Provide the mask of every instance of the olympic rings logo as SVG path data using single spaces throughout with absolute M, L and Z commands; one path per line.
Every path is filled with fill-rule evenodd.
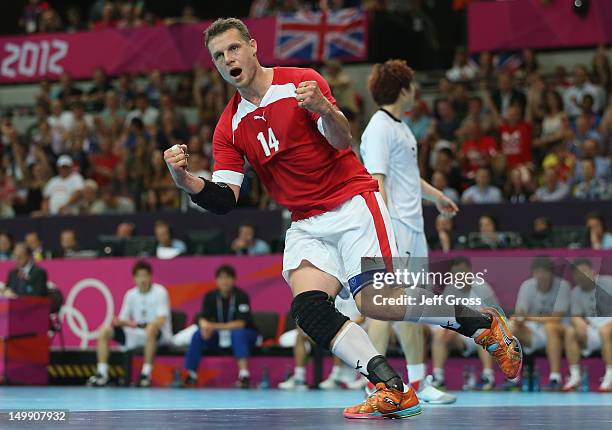
M 112 295 L 108 287 L 102 281 L 92 278 L 87 278 L 77 282 L 69 292 L 60 312 L 60 320 L 66 317 L 66 322 L 74 334 L 81 339 L 80 347 L 84 349 L 88 347 L 89 341 L 97 339 L 99 334 L 99 330 L 90 331 L 90 329 L 86 318 L 81 311 L 74 306 L 75 299 L 82 291 L 89 288 L 93 288 L 101 293 L 104 299 L 106 306 L 106 312 L 102 326 L 110 325 L 114 315 L 114 304 Z

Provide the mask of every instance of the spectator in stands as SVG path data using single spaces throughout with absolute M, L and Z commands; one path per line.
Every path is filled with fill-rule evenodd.
M 35 33 L 38 31 L 40 18 L 43 12 L 49 8 L 49 3 L 45 1 L 35 0 L 29 0 L 27 4 L 24 9 L 23 14 L 19 21 L 19 26 L 22 27 L 25 33 Z
M 549 248 L 553 247 L 552 229 L 552 225 L 550 219 L 542 216 L 535 219 L 533 223 L 533 228 L 531 233 L 527 241 L 529 248 Z
M 149 126 L 153 124 L 158 120 L 159 114 L 158 109 L 153 106 L 149 106 L 149 100 L 147 94 L 142 92 L 135 95 L 135 109 L 129 112 L 126 117 L 126 124 L 128 125 L 132 124 L 132 120 L 139 117 L 145 126 Z
M 33 145 L 31 149 L 33 165 L 29 166 L 26 165 L 26 158 L 22 157 L 18 154 L 16 158 L 17 164 L 24 176 L 22 181 L 27 193 L 19 212 L 36 216 L 40 215 L 43 202 L 43 191 L 45 186 L 51 178 L 51 168 L 48 159 L 40 145 Z
M 524 203 L 529 201 L 531 196 L 533 193 L 533 184 L 529 170 L 523 167 L 515 167 L 510 171 L 504 189 L 504 197 L 511 203 Z
M 473 387 L 463 387 L 473 389 L 478 388 L 484 391 L 492 391 L 495 386 L 495 378 L 492 357 L 483 349 L 478 347 L 471 339 L 464 337 L 453 331 L 445 330 L 440 326 L 425 325 L 430 330 L 432 337 L 431 353 L 433 370 L 433 385 L 437 388 L 443 389 L 445 385 L 445 375 L 444 368 L 448 358 L 449 352 L 454 350 L 459 352 L 465 357 L 477 354 L 482 363 L 483 369 L 479 383 Z M 473 274 L 470 260 L 465 257 L 458 257 L 451 262 L 451 271 L 456 279 L 467 279 L 452 285 L 447 285 L 444 289 L 442 296 L 453 296 L 458 299 L 465 298 L 480 302 L 474 309 L 478 309 L 488 306 L 498 306 L 498 300 L 491 286 L 485 281 L 474 286 L 474 279 L 465 275 Z
M 612 162 L 610 158 L 601 156 L 599 150 L 600 146 L 597 141 L 589 139 L 582 143 L 581 151 L 583 159 L 592 159 L 595 167 L 595 178 L 601 179 L 603 181 L 610 181 L 612 177 Z M 575 181 L 579 182 L 583 180 L 582 166 L 581 163 L 576 163 L 573 176 Z
M 187 249 L 186 244 L 182 241 L 173 237 L 172 231 L 170 225 L 166 222 L 161 220 L 157 220 L 154 227 L 156 242 L 155 255 L 161 259 L 169 259 L 180 255 L 186 253 Z
M 348 119 L 352 121 L 358 113 L 359 111 L 356 100 L 356 94 L 354 89 L 352 80 L 348 74 L 342 69 L 342 63 L 337 60 L 333 59 L 327 61 L 325 65 L 325 72 L 324 76 L 329 84 L 330 88 L 338 106 Z
M 8 275 L 6 285 L 4 292 L 4 297 L 31 296 L 48 296 L 47 285 L 47 274 L 44 269 L 36 265 L 33 259 L 31 251 L 25 243 L 16 243 L 14 249 L 14 257 L 16 264 L 16 268 L 11 270 Z
M 568 185 L 560 180 L 556 167 L 547 167 L 544 172 L 543 185 L 535 190 L 535 192 L 531 197 L 531 201 L 548 202 L 552 202 L 565 200 L 570 194 L 570 189 Z
M 604 217 L 600 214 L 596 212 L 592 212 L 586 215 L 586 226 L 588 230 L 588 247 L 592 249 L 612 249 L 612 233 L 606 231 L 606 226 Z
M 457 165 L 456 158 L 450 148 L 444 147 L 437 151 L 433 167 L 435 171 L 439 171 L 444 173 L 450 187 L 456 190 L 461 190 L 462 180 L 460 171 Z
M 479 249 L 483 248 L 494 249 L 505 247 L 508 241 L 507 235 L 498 231 L 498 223 L 497 218 L 490 214 L 482 214 L 478 220 L 479 228 L 477 239 L 469 244 L 470 247 Z
M 221 348 L 231 347 L 239 368 L 238 383 L 239 388 L 250 388 L 250 374 L 248 368 L 248 359 L 257 338 L 257 331 L 254 324 L 248 294 L 236 286 L 236 273 L 234 267 L 227 265 L 223 265 L 216 269 L 215 278 L 217 288 L 205 295 L 198 321 L 198 329 L 193 336 L 187 353 L 185 357 L 185 364 L 188 374 L 184 382 L 184 386 L 195 386 L 197 382 L 197 370 L 203 352 Z
M 256 237 L 256 229 L 254 225 L 247 223 L 243 223 L 239 226 L 238 237 L 232 242 L 231 247 L 232 251 L 237 255 L 255 255 L 270 254 L 270 247 L 265 241 Z
M 171 342 L 172 334 L 170 305 L 167 291 L 162 285 L 152 282 L 152 269 L 150 264 L 144 261 L 138 261 L 133 267 L 132 272 L 135 286 L 127 291 L 124 297 L 122 306 L 118 316 L 114 318 L 111 324 L 100 328 L 97 343 L 97 373 L 87 381 L 88 386 L 106 386 L 109 381 L 108 367 L 109 349 L 110 340 L 115 340 L 129 349 L 144 347 L 144 361 L 137 387 L 151 387 L 151 376 L 157 345 Z
M 461 123 L 454 109 L 449 100 L 441 100 L 437 101 L 436 105 L 439 116 L 436 122 L 437 130 L 441 138 L 450 141 L 454 141 L 456 132 L 459 128 Z
M 118 134 L 117 131 L 122 127 L 125 122 L 126 112 L 123 106 L 118 92 L 114 89 L 109 89 L 105 94 L 104 103 L 104 107 L 100 115 L 104 125 L 110 128 L 111 133 Z
M 515 312 L 511 319 L 512 331 L 521 343 L 524 353 L 530 354 L 545 347 L 550 371 L 548 389 L 552 391 L 558 391 L 561 387 L 561 359 L 564 328 L 560 321 L 569 313 L 570 299 L 570 286 L 567 281 L 559 277 L 555 276 L 553 262 L 547 257 L 535 257 L 531 265 L 532 277 L 521 284 L 515 306 Z
M 90 27 L 95 30 L 99 30 L 113 28 L 117 27 L 117 22 L 116 17 L 117 15 L 115 3 L 111 2 L 105 2 L 103 6 L 102 12 L 101 19 L 92 23 L 91 23 Z
M 440 250 L 446 253 L 453 249 L 455 241 L 455 235 L 453 229 L 453 219 L 442 215 L 443 214 L 438 214 L 435 223 L 435 234 L 427 240 L 432 250 Z
M 102 67 L 96 67 L 93 76 L 93 86 L 87 91 L 86 102 L 90 111 L 100 112 L 104 109 L 106 93 L 114 89 L 105 71 Z
M 41 239 L 36 231 L 30 231 L 25 236 L 25 242 L 28 247 L 32 253 L 33 261 L 37 262 L 49 257 L 50 255 L 49 251 L 45 250 L 42 243 Z
M 532 125 L 524 120 L 523 112 L 520 104 L 515 104 L 508 107 L 507 120 L 503 120 L 494 110 L 494 115 L 498 120 L 500 140 L 500 150 L 506 156 L 507 168 L 509 170 L 515 167 L 530 164 L 532 157 Z
M 579 65 L 575 67 L 574 81 L 573 85 L 566 89 L 564 95 L 564 101 L 565 109 L 569 116 L 573 118 L 582 113 L 582 104 L 584 96 L 587 94 L 592 95 L 594 102 L 593 108 L 595 112 L 601 112 L 602 108 L 601 95 L 602 89 L 593 84 L 589 81 L 587 68 L 583 65 Z
M 513 78 L 511 74 L 507 72 L 503 72 L 499 74 L 497 88 L 491 95 L 491 99 L 497 111 L 502 118 L 506 118 L 509 120 L 510 107 L 513 105 L 519 105 L 521 112 L 525 112 L 526 102 L 526 97 L 524 93 L 514 88 Z
M 534 50 L 530 48 L 524 48 L 521 53 L 521 57 L 522 63 L 518 70 L 520 75 L 525 76 L 529 76 L 529 75 L 537 72 L 539 68 L 539 64 Z
M 72 6 L 67 9 L 66 15 L 67 21 L 65 31 L 69 33 L 86 30 L 87 26 L 83 21 L 81 17 L 81 13 L 79 8 L 75 6 Z
M 11 260 L 13 256 L 13 237 L 9 233 L 2 231 L 0 234 L 0 261 L 4 261 Z
M 135 230 L 135 226 L 133 223 L 129 222 L 121 222 L 121 223 L 117 225 L 116 231 L 116 235 L 118 238 L 125 239 L 131 239 L 134 235 Z
M 454 61 L 452 67 L 446 72 L 446 76 L 450 81 L 454 82 L 471 81 L 478 75 L 478 66 L 469 57 L 464 47 L 457 47 L 455 51 Z
M 440 171 L 434 171 L 433 175 L 432 173 L 431 183 L 434 187 L 442 191 L 442 193 L 454 202 L 458 204 L 460 199 L 458 193 L 455 189 L 448 186 L 448 181 L 445 174 Z M 433 202 L 424 201 L 424 204 L 430 204 Z
M 478 168 L 490 166 L 491 162 L 491 158 L 497 151 L 497 143 L 493 137 L 484 135 L 478 121 L 474 120 L 467 120 L 464 124 L 461 130 L 464 140 L 459 153 L 460 161 L 463 167 L 461 172 L 465 178 L 472 180 Z
M 574 197 L 580 200 L 599 200 L 610 199 L 612 196 L 612 191 L 609 182 L 596 177 L 595 173 L 596 171 L 594 159 L 586 158 L 580 161 L 581 166 L 582 180 L 575 185 L 573 192 Z
M 425 101 L 421 100 L 419 101 L 415 101 L 409 115 L 404 117 L 404 120 L 414 135 L 418 143 L 422 144 L 427 135 L 429 129 L 432 123 L 432 119 L 429 115 L 427 105 Z
M 62 21 L 57 11 L 51 7 L 46 10 L 44 10 L 40 16 L 39 23 L 39 32 L 44 33 L 61 32 L 64 28 Z
M 502 194 L 498 187 L 491 186 L 491 171 L 487 168 L 481 167 L 476 171 L 475 178 L 475 185 L 472 186 L 466 189 L 463 194 L 461 199 L 462 203 L 472 203 L 483 204 L 500 203 L 502 200 Z
M 562 391 L 578 391 L 582 378 L 580 366 L 581 355 L 587 357 L 599 350 L 606 367 L 605 374 L 599 388 L 600 392 L 612 392 L 612 316 L 598 314 L 596 307 L 596 293 L 598 288 L 608 293 L 612 292 L 612 276 L 594 273 L 591 260 L 585 258 L 578 258 L 573 263 L 573 277 L 576 285 L 571 292 L 571 303 L 570 307 L 571 321 L 565 328 L 565 350 L 569 365 L 570 374 Z
M 468 98 L 468 108 L 466 116 L 463 121 L 461 127 L 464 128 L 467 123 L 471 121 L 479 122 L 480 128 L 485 135 L 492 135 L 496 131 L 497 127 L 494 119 L 490 113 L 484 112 L 482 99 L 478 96 L 473 96 Z
M 59 82 L 59 87 L 58 91 L 54 95 L 53 99 L 61 100 L 65 106 L 69 106 L 73 103 L 81 98 L 83 91 L 79 88 L 75 86 L 70 75 L 66 71 L 60 75 Z
M 612 82 L 612 72 L 607 54 L 607 49 L 605 44 L 598 44 L 595 54 L 592 61 L 592 73 L 595 78 L 596 84 L 600 86 L 605 90 L 609 90 Z
M 90 213 L 100 215 L 108 215 L 127 214 L 134 213 L 136 209 L 133 201 L 128 197 L 122 196 L 118 194 L 112 185 L 108 184 L 102 188 L 100 198 L 96 200 L 90 208 Z
M 582 145 L 587 140 L 593 140 L 599 143 L 602 139 L 598 131 L 591 127 L 591 124 L 587 115 L 581 114 L 575 118 L 575 132 L 568 142 L 568 149 L 578 157 L 582 157 Z
M 132 76 L 127 73 L 124 73 L 119 76 L 117 86 L 117 90 L 120 102 L 120 106 L 124 107 L 126 109 L 132 109 L 134 100 L 137 93 L 137 90 Z
M 95 204 L 98 200 L 98 185 L 94 180 L 90 179 L 86 179 L 84 182 L 81 199 L 79 202 L 79 214 L 93 214 L 92 210 Z
M 544 96 L 544 108 L 545 114 L 542 123 L 540 136 L 534 140 L 533 144 L 534 148 L 538 148 L 545 150 L 549 148 L 551 144 L 567 137 L 567 131 L 566 127 L 567 115 L 563 109 L 563 101 L 560 94 L 554 90 L 548 90 Z
M 56 162 L 60 174 L 52 178 L 45 186 L 43 190 L 43 199 L 42 210 L 44 214 L 56 215 L 61 214 L 76 214 L 78 209 L 75 205 L 81 198 L 84 182 L 83 177 L 78 173 L 73 171 L 73 162 L 69 155 L 61 155 Z
M 484 51 L 480 53 L 478 61 L 478 69 L 477 78 L 481 79 L 488 80 L 492 78 L 496 72 L 496 69 L 493 54 L 489 51 Z
M 121 162 L 121 157 L 113 152 L 112 143 L 109 136 L 105 134 L 99 135 L 98 152 L 90 155 L 90 162 L 93 178 L 99 186 L 104 186 L 110 183 L 114 178 L 116 166 Z
M 61 248 L 59 252 L 54 253 L 53 258 L 73 258 L 78 256 L 79 252 L 76 235 L 75 231 L 71 229 L 63 229 L 60 234 L 60 244 Z

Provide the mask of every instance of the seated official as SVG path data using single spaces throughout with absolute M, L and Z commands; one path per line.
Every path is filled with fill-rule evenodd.
M 149 263 L 139 260 L 133 267 L 132 271 L 135 287 L 126 292 L 118 318 L 115 318 L 111 324 L 101 328 L 97 344 L 97 373 L 88 380 L 87 385 L 92 386 L 105 386 L 109 383 L 108 369 L 109 347 L 111 339 L 117 341 L 128 349 L 144 347 L 144 360 L 137 386 L 142 387 L 150 387 L 153 362 L 158 344 L 165 344 L 170 342 L 172 335 L 169 300 L 167 291 L 163 286 L 152 282 L 152 269 Z
M 249 297 L 245 291 L 235 287 L 236 274 L 234 267 L 227 265 L 222 265 L 217 270 L 215 275 L 217 288 L 205 295 L 199 320 L 199 329 L 194 333 L 185 358 L 185 367 L 188 371 L 188 375 L 183 384 L 187 386 L 194 386 L 197 381 L 197 370 L 203 352 L 214 349 L 231 347 L 239 367 L 238 386 L 242 388 L 250 388 L 250 376 L 247 360 L 257 339 L 257 333 L 251 313 Z
M 1 294 L 6 297 L 29 296 L 48 296 L 47 283 L 47 274 L 45 270 L 35 264 L 32 253 L 25 243 L 17 243 L 14 248 L 14 257 L 17 267 L 9 272 L 6 287 Z

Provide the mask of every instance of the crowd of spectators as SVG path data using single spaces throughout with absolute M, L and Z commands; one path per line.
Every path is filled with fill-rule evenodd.
M 612 107 L 610 66 L 605 46 L 596 49 L 591 68 L 577 64 L 569 77 L 564 68 L 558 67 L 553 75 L 546 75 L 540 70 L 536 54 L 529 49 L 502 61 L 489 53 L 481 53 L 477 62 L 458 49 L 453 66 L 439 82 L 435 100 L 430 105 L 419 95 L 412 111 L 407 113 L 406 121 L 419 141 L 421 174 L 430 179 L 451 198 L 464 203 L 524 203 L 530 201 L 547 202 L 574 199 L 589 201 L 612 199 L 611 171 L 612 139 Z

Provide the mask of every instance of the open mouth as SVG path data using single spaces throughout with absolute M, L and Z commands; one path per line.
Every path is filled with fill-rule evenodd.
M 230 70 L 230 75 L 233 77 L 237 77 L 242 73 L 242 69 L 240 68 L 234 68 Z

